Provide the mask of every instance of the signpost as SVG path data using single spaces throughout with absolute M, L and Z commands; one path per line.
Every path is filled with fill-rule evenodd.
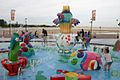
M 90 22 L 91 24 L 91 29 L 90 30 L 92 35 L 92 25 L 94 20 L 95 22 L 96 18 L 96 10 L 92 10 L 92 17 Z
M 25 18 L 25 31 L 27 31 L 27 18 Z
M 10 35 L 12 35 L 12 24 L 11 26 L 12 21 L 15 21 L 15 16 L 16 10 L 15 9 L 11 9 L 10 16 L 11 14 L 11 18 L 9 22 L 10 27 L 9 32 Z

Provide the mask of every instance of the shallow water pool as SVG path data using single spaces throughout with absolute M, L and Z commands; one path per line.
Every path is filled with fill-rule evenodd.
M 1 64 L 0 65 L 0 80 L 50 80 L 50 76 L 56 74 L 56 70 L 59 69 L 67 70 L 72 71 L 76 70 L 75 69 L 67 64 L 67 62 L 63 61 L 62 61 L 63 59 L 64 58 L 59 55 L 62 53 L 58 53 L 58 49 L 59 50 L 55 44 L 56 43 L 48 43 L 47 47 L 46 45 L 42 45 L 42 43 L 38 42 L 32 42 L 33 47 L 34 45 L 35 52 L 35 56 L 31 56 L 33 57 L 29 58 L 29 62 L 26 69 L 23 70 L 23 73 L 17 76 L 11 77 L 12 76 L 7 76 L 7 71 L 4 69 L 3 68 Z M 81 73 L 87 74 L 92 76 L 92 80 L 120 80 L 120 66 L 119 68 L 120 62 L 120 53 L 116 52 L 114 52 L 113 53 L 112 48 L 110 48 L 111 50 L 112 56 L 114 61 L 111 67 L 111 69 L 108 73 L 108 71 L 103 71 L 103 67 L 101 70 L 95 71 L 84 71 Z M 7 48 L 9 45 L 9 43 L 0 43 L 0 47 L 5 48 Z M 0 60 L 5 59 L 3 58 L 7 58 L 7 53 L 3 53 L 3 55 L 1 52 L 0 56 Z M 73 51 L 81 48 L 81 45 L 79 44 L 77 45 L 73 48 Z M 91 46 L 89 50 L 93 50 L 93 46 Z M 38 79 L 36 78 L 40 77 L 43 79 Z M 104 60 L 102 60 L 103 62 L 104 64 Z M 99 51 L 98 49 L 97 51 Z M 102 56 L 102 53 L 101 54 Z

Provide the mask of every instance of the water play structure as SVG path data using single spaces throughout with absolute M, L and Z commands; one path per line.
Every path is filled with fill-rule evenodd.
M 19 39 L 19 34 L 17 33 L 13 33 L 13 36 L 11 37 L 10 50 L 8 54 L 8 59 L 3 59 L 1 62 L 3 67 L 8 70 L 8 75 L 10 76 L 14 76 L 20 73 L 21 73 L 22 70 L 21 69 L 25 68 L 27 64 L 28 61 L 26 57 L 18 57 L 19 52 L 20 48 L 21 48 L 19 42 L 20 44 Z
M 79 24 L 80 23 L 79 20 L 78 20 L 74 18 L 72 18 L 72 13 L 70 11 L 70 6 L 66 5 L 67 6 L 63 6 L 63 8 L 62 12 L 57 14 L 57 16 L 59 17 L 52 22 L 60 27 L 60 32 L 62 33 L 58 36 L 57 41 L 57 45 L 59 49 L 64 50 L 70 50 L 75 46 L 76 42 L 74 35 L 72 33 L 72 26 L 74 25 L 75 26 Z
M 23 42 L 20 43 L 21 49 L 19 51 L 19 56 L 31 57 L 32 55 L 36 55 L 35 54 L 33 47 L 30 42 L 30 38 L 29 34 L 25 34 L 23 38 Z
M 89 75 L 78 74 L 74 72 L 72 72 L 65 70 L 57 70 L 57 74 L 51 76 L 50 79 L 51 80 L 91 80 L 91 76 Z
M 78 50 L 77 52 L 73 52 L 70 57 L 69 64 L 71 66 L 76 69 L 89 70 L 99 70 L 101 68 L 102 64 L 101 58 L 100 55 L 94 52 L 88 51 Z
M 92 34 L 88 35 L 88 33 L 84 33 L 86 34 L 81 38 L 82 42 L 82 47 L 88 49 L 86 48 L 90 47 L 91 35 Z

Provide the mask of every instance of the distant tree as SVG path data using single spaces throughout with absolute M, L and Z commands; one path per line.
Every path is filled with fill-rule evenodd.
M 15 23 L 15 27 L 19 27 L 18 21 Z
M 44 25 L 39 25 L 42 27 L 46 27 L 46 25 L 42 24 Z
M 0 26 L 3 27 L 7 26 L 7 22 L 3 19 L 0 19 Z
M 52 27 L 56 27 L 56 25 L 52 25 Z

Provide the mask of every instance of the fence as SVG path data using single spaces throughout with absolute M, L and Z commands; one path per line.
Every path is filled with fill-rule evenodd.
M 119 36 L 120 29 L 111 27 L 109 28 L 106 27 L 102 28 L 95 27 L 95 29 L 93 26 L 93 35 L 95 35 L 97 39 L 98 38 L 118 38 L 120 35 Z M 42 27 L 42 28 L 40 27 L 34 27 L 30 28 L 30 27 L 27 28 L 30 33 L 31 31 L 33 35 L 34 34 L 36 30 L 40 36 L 42 33 L 42 29 L 44 28 L 44 30 L 45 28 L 50 36 L 51 38 L 51 34 L 52 35 L 60 33 L 60 32 L 59 28 L 49 28 Z M 22 28 L 13 28 L 12 30 L 8 28 L 0 28 L 0 39 L 2 37 L 6 38 L 10 38 L 11 37 L 11 33 L 16 32 L 19 30 L 19 34 L 21 30 L 22 31 L 25 31 L 25 29 L 21 27 Z M 72 31 L 73 34 L 75 34 L 79 31 L 81 31 L 81 29 L 84 29 L 85 32 L 90 30 L 90 28 L 88 27 L 76 27 L 78 28 L 73 28 Z

